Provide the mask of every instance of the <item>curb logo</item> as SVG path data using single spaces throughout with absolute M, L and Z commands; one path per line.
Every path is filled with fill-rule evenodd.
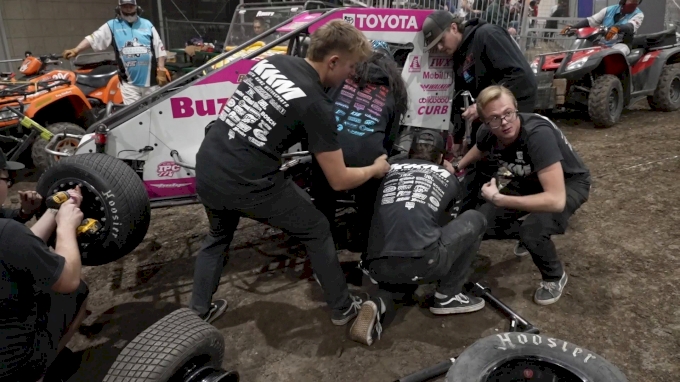
M 344 21 L 352 25 L 355 25 L 355 15 L 353 14 L 344 14 L 343 17 Z

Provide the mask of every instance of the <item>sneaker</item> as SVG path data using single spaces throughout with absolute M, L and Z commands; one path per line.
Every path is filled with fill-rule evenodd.
M 549 305 L 554 303 L 558 301 L 562 294 L 562 292 L 567 283 L 568 279 L 566 272 L 564 272 L 560 280 L 551 282 L 541 281 L 540 286 L 536 291 L 534 296 L 534 300 L 537 304 L 542 305 Z
M 223 299 L 218 299 L 212 303 L 208 312 L 200 317 L 208 323 L 212 323 L 214 321 L 225 312 L 228 306 L 227 300 Z
M 453 297 L 446 296 L 440 297 L 440 293 L 436 293 L 435 296 L 434 306 L 429 308 L 432 313 L 440 315 L 448 314 L 467 313 L 477 311 L 483 309 L 485 305 L 485 301 L 482 298 L 474 296 L 470 297 L 462 293 L 457 294 Z
M 514 248 L 514 254 L 518 257 L 522 257 L 526 256 L 530 254 L 527 248 L 521 242 L 517 242 L 517 243 Z
M 350 338 L 355 341 L 370 346 L 374 341 L 374 336 L 380 339 L 382 328 L 380 323 L 381 307 L 381 302 L 378 298 L 377 301 L 369 300 L 363 303 L 360 311 L 356 319 L 350 329 Z
M 371 277 L 369 270 L 363 267 L 363 262 L 361 261 L 360 260 L 357 267 L 362 271 L 362 273 L 365 275 L 371 280 L 369 281 L 375 285 L 378 285 L 378 282 Z
M 347 308 L 340 310 L 333 310 L 331 320 L 334 325 L 341 326 L 346 324 L 350 321 L 357 316 L 363 302 L 362 298 L 350 294 L 350 298 L 352 301 L 351 305 Z M 366 293 L 366 300 L 368 299 L 368 295 Z

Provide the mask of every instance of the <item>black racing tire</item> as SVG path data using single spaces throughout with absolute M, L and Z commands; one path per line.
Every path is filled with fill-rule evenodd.
M 62 157 L 51 155 L 44 150 L 48 143 L 49 142 L 39 137 L 34 142 L 31 149 L 31 155 L 34 166 L 40 173 L 53 164 L 59 161 Z M 62 133 L 81 135 L 86 134 L 86 130 L 76 124 L 68 122 L 59 122 L 46 127 L 46 129 L 56 135 Z M 56 146 L 57 151 L 62 152 L 75 149 L 80 141 L 73 138 L 67 138 L 59 142 L 58 148 Z
M 680 67 L 673 65 L 671 66 L 665 66 L 663 69 L 653 96 L 647 97 L 648 103 L 652 110 L 667 112 L 674 111 L 680 109 Z
M 97 219 L 103 226 L 95 235 L 78 237 L 83 265 L 94 266 L 110 263 L 130 253 L 143 241 L 150 223 L 150 201 L 144 185 L 138 174 L 124 162 L 106 154 L 96 153 L 88 153 L 63 158 L 46 170 L 39 179 L 36 188 L 37 192 L 45 198 L 59 191 L 65 191 L 80 184 L 84 199 L 80 207 L 86 218 Z
M 210 366 L 217 369 L 221 367 L 224 356 L 225 341 L 218 329 L 202 320 L 191 309 L 181 308 L 167 315 L 146 329 L 125 346 L 105 376 L 102 382 L 167 382 L 186 367 L 194 363 L 198 366 Z M 238 374 L 234 374 L 231 381 L 238 381 Z
M 608 128 L 614 126 L 620 119 L 624 106 L 624 96 L 622 84 L 618 77 L 608 74 L 596 78 L 591 89 L 588 99 L 588 112 L 591 119 L 595 126 Z
M 455 361 L 446 375 L 446 382 L 474 382 L 524 380 L 523 373 L 530 368 L 534 374 L 532 380 L 543 381 L 540 374 L 546 372 L 538 366 L 533 367 L 528 364 L 524 364 L 513 370 L 503 368 L 519 360 L 544 361 L 567 370 L 583 380 L 602 382 L 627 382 L 627 379 L 619 369 L 599 355 L 586 349 L 562 340 L 536 334 L 511 332 L 496 334 L 486 337 L 474 343 L 464 351 Z M 500 374 L 503 378 L 497 379 Z

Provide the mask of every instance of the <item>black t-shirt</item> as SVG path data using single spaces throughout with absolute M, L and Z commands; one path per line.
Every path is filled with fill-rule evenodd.
M 333 104 L 320 81 L 319 75 L 304 59 L 285 55 L 275 55 L 259 62 L 249 71 L 225 106 L 204 139 L 196 157 L 197 189 L 205 187 L 225 197 L 242 195 L 273 190 L 274 186 L 283 184 L 283 173 L 279 171 L 282 153 L 305 138 L 310 152 L 315 153 L 339 150 L 333 115 Z
M 396 108 L 394 94 L 390 89 L 388 76 L 378 66 L 371 64 L 369 71 L 370 82 L 361 90 L 353 80 L 346 80 L 343 86 L 333 89 L 330 93 L 331 98 L 335 100 L 335 119 L 339 143 L 342 148 L 345 162 L 348 167 L 360 167 L 372 165 L 376 158 L 383 154 L 389 154 L 392 150 L 392 146 L 399 129 L 400 116 L 396 115 Z
M 15 221 L 7 219 L 0 219 L 0 282 L 0 366 L 0 379 L 10 375 L 25 364 L 33 356 L 34 342 L 37 335 L 36 322 L 38 318 L 38 295 L 42 292 L 48 292 L 61 275 L 65 262 L 64 258 L 50 251 L 46 244 L 25 226 Z
M 557 162 L 561 162 L 566 181 L 573 178 L 586 179 L 590 176 L 589 170 L 558 127 L 547 118 L 537 114 L 532 114 L 517 113 L 521 120 L 520 133 L 516 141 L 507 147 L 503 147 L 487 125 L 482 125 L 478 132 L 476 145 L 480 151 L 490 153 L 491 160 L 496 160 L 500 165 L 505 167 L 517 178 L 529 181 L 535 185 L 539 185 L 538 172 Z
M 446 216 L 462 190 L 458 179 L 443 167 L 424 160 L 406 159 L 392 164 L 390 170 L 382 182 L 377 197 L 370 231 L 368 249 L 368 259 L 384 257 L 421 257 L 429 252 L 438 241 L 441 235 L 441 227 L 451 219 Z

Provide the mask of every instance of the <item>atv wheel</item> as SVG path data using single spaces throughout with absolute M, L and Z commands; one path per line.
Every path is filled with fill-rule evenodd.
M 44 150 L 48 143 L 49 142 L 39 137 L 38 136 L 32 146 L 32 158 L 35 168 L 40 172 L 41 172 L 58 161 L 63 157 L 51 155 Z M 83 135 L 86 133 L 83 128 L 75 124 L 67 122 L 61 122 L 46 126 L 47 130 L 54 134 L 66 133 L 68 134 Z M 61 152 L 72 152 L 78 147 L 79 141 L 78 139 L 70 138 L 65 138 L 59 142 L 55 148 L 56 151 Z
M 138 335 L 120 353 L 104 378 L 102 382 L 165 382 L 169 381 L 186 382 L 203 381 L 218 382 L 239 382 L 239 374 L 235 372 L 225 372 L 220 369 L 224 354 L 224 339 L 218 329 L 199 318 L 195 312 L 186 308 L 181 308 L 164 317 Z
M 606 74 L 599 77 L 595 80 L 591 89 L 588 99 L 588 112 L 591 119 L 596 127 L 610 127 L 618 123 L 624 106 L 623 88 L 619 79 L 613 75 Z
M 553 381 L 557 380 L 567 382 L 575 381 L 626 382 L 627 380 L 623 373 L 616 367 L 599 355 L 577 345 L 543 335 L 513 332 L 492 335 L 477 341 L 465 350 L 455 361 L 446 376 L 446 382 L 464 381 L 469 382 L 508 381 L 530 380 L 534 381 Z
M 680 68 L 676 66 L 665 66 L 662 71 L 656 90 L 652 96 L 647 97 L 648 103 L 652 110 L 668 112 L 680 109 Z
M 63 158 L 46 170 L 39 179 L 36 188 L 37 192 L 45 198 L 59 191 L 65 191 L 80 184 L 83 195 L 83 200 L 80 207 L 85 217 L 98 220 L 103 227 L 96 233 L 78 238 L 83 265 L 91 266 L 102 265 L 116 260 L 133 251 L 144 239 L 150 223 L 150 203 L 148 194 L 142 181 L 135 171 L 125 163 L 111 156 L 98 153 L 87 153 Z

